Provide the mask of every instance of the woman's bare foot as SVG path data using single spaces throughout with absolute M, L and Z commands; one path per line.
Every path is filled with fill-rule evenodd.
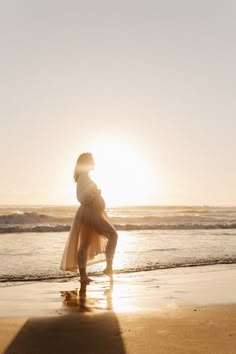
M 82 277 L 80 280 L 81 284 L 82 283 L 88 284 L 93 281 L 91 278 L 87 277 Z
M 86 268 L 79 268 L 80 278 L 80 282 L 86 284 L 88 284 L 93 280 L 91 279 L 87 276 Z
M 113 274 L 113 270 L 110 268 L 106 268 L 103 270 L 103 274 L 104 274 L 112 278 Z
M 106 267 L 103 271 L 103 273 L 111 278 L 113 277 L 113 259 L 107 259 L 106 263 Z

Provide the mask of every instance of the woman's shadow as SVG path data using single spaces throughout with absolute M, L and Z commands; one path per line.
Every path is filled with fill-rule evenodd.
M 125 349 L 122 338 L 118 318 L 113 310 L 112 301 L 112 292 L 113 284 L 111 281 L 108 286 L 104 291 L 105 307 L 96 307 L 87 294 L 87 284 L 81 284 L 80 290 L 76 289 L 71 291 L 61 291 L 64 306 L 67 310 L 64 315 L 36 318 L 30 318 L 25 324 L 15 338 L 4 352 L 6 354 L 35 354 L 50 354 L 54 353 L 61 354 L 76 354 L 80 353 L 87 354 L 125 354 Z

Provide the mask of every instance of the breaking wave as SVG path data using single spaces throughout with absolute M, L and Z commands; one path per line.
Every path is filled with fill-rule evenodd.
M 110 217 L 117 230 L 125 230 L 129 231 L 136 230 L 182 230 L 227 229 L 236 229 L 236 220 L 233 214 L 227 217 L 216 215 L 207 218 L 199 214 L 195 215 L 189 215 L 159 216 L 155 215 L 143 216 L 128 216 L 126 215 L 118 217 Z M 73 217 L 71 216 L 57 216 L 30 211 L 31 212 L 15 212 L 11 214 L 4 215 L 0 215 L 0 233 L 18 233 L 35 232 L 39 233 L 48 232 L 62 232 L 69 231 L 70 229 Z
M 4 215 L 0 215 L 0 225 L 7 224 L 30 224 L 51 223 L 63 223 L 67 222 L 71 220 L 72 219 L 67 217 L 61 218 L 36 212 L 15 212 L 15 213 Z
M 152 224 L 151 225 L 147 224 L 114 224 L 118 231 L 153 230 L 201 230 L 224 229 L 236 229 L 236 223 L 226 223 L 204 224 L 192 224 Z M 33 233 L 54 232 L 65 232 L 70 230 L 71 224 L 56 224 L 46 225 L 40 224 L 42 225 L 6 225 L 0 226 L 0 234 L 9 233 Z

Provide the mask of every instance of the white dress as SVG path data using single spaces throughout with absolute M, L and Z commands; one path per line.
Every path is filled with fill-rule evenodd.
M 101 196 L 101 192 L 87 174 L 81 174 L 78 179 L 77 184 L 77 199 L 81 204 L 77 211 L 73 220 L 72 224 L 65 247 L 61 262 L 60 270 L 66 271 L 77 272 L 78 266 L 78 250 L 86 249 L 87 255 L 87 259 L 81 262 L 80 260 L 80 267 L 104 261 L 107 242 L 107 237 L 112 233 L 116 232 L 112 224 L 111 224 L 105 211 L 105 202 Z M 81 232 L 82 229 L 87 231 L 85 232 Z

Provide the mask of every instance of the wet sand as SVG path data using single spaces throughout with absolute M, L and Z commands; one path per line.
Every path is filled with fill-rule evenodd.
M 114 282 L 110 283 L 105 277 L 94 278 L 94 282 L 86 288 L 76 289 L 79 285 L 78 281 L 29 283 L 10 287 L 0 288 L 0 353 L 39 354 L 56 353 L 60 354 L 69 353 L 101 353 L 105 354 L 114 353 L 166 353 L 219 353 L 236 354 L 236 266 L 215 266 L 155 271 L 120 275 L 115 276 Z

